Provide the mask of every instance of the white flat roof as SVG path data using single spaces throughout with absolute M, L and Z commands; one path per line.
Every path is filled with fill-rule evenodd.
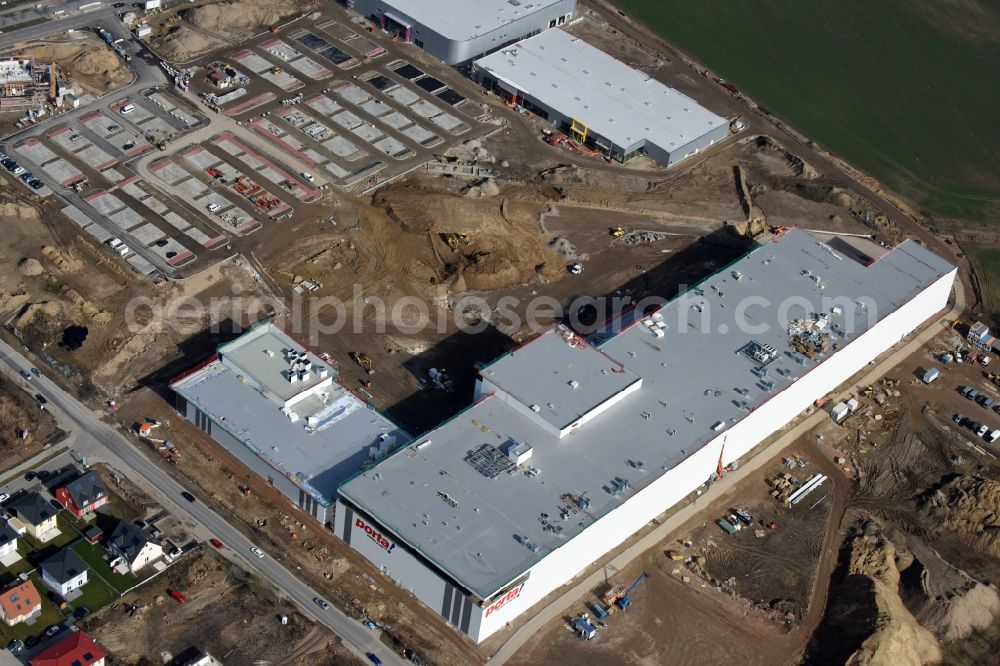
M 324 368 L 329 373 L 328 364 L 306 349 L 274 325 L 260 325 L 250 330 L 235 340 L 219 347 L 218 352 L 223 359 L 235 369 L 284 402 L 326 381 L 326 377 L 319 376 Z M 289 373 L 294 369 L 299 369 L 294 384 L 288 381 Z M 307 376 L 301 372 L 305 367 L 309 368 Z M 296 354 L 294 360 L 290 356 L 290 351 Z
M 445 37 L 454 41 L 466 41 L 470 40 L 556 4 L 561 0 L 477 0 L 472 8 L 468 0 L 390 0 L 386 3 L 401 13 Z
M 526 412 L 500 394 L 486 396 L 469 409 L 341 486 L 340 494 L 468 589 L 485 599 L 688 457 L 822 362 L 835 362 L 835 349 L 849 344 L 870 328 L 869 312 L 880 322 L 955 267 L 916 242 L 906 241 L 868 266 L 845 257 L 807 232 L 793 229 L 774 242 L 758 248 L 663 307 L 658 314 L 635 322 L 603 343 L 573 347 L 554 329 L 483 369 L 482 376 L 499 375 L 509 396 L 540 402 L 539 413 Z M 537 421 L 567 420 L 559 411 L 584 396 L 587 405 L 608 395 L 618 386 L 606 382 L 620 366 L 642 379 L 642 386 L 561 440 L 541 427 Z M 810 360 L 790 348 L 793 335 L 785 321 L 817 321 L 827 298 L 840 299 L 822 335 L 828 347 Z M 514 471 L 503 455 L 515 442 L 532 446 L 532 456 Z M 574 390 L 565 385 L 568 361 L 591 381 Z M 752 358 L 751 342 L 774 351 L 764 362 Z M 741 311 L 737 304 L 762 295 L 770 301 Z M 624 492 L 613 488 L 616 478 L 629 482 Z M 581 510 L 573 499 L 584 496 L 590 503 Z M 661 320 L 665 328 L 662 337 L 654 331 Z M 744 333 L 746 324 L 761 330 Z M 706 481 L 715 468 L 704 469 Z
M 475 61 L 475 65 L 550 108 L 586 124 L 589 129 L 625 149 L 645 140 L 671 153 L 719 126 L 728 126 L 727 120 L 709 111 L 685 95 L 628 66 L 584 41 L 557 28 L 547 30 Z

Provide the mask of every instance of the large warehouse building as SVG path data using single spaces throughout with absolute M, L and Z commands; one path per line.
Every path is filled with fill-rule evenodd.
M 728 136 L 729 121 L 707 110 L 685 95 L 628 66 L 580 39 L 558 29 L 546 31 L 474 61 L 473 77 L 486 88 L 535 113 L 568 132 L 572 138 L 612 158 L 623 162 L 644 153 L 659 163 L 669 166 L 695 154 Z
M 446 63 L 454 65 L 462 64 L 539 32 L 567 23 L 573 16 L 577 0 L 477 0 L 472 7 L 466 0 L 348 0 L 348 5 L 383 29 L 403 40 L 412 43 Z
M 727 464 L 741 457 L 946 306 L 957 269 L 916 242 L 907 241 L 873 261 L 860 263 L 804 231 L 794 230 L 761 247 L 653 313 L 629 322 L 623 331 L 592 344 L 564 328 L 553 328 L 481 370 L 473 406 L 340 486 L 334 524 L 335 534 L 471 639 L 480 642 L 572 578 L 712 477 L 720 460 Z
M 322 524 L 328 522 L 338 486 L 373 461 L 410 440 L 405 432 L 335 382 L 336 366 L 314 355 L 272 323 L 263 323 L 223 346 L 208 361 L 171 382 L 179 412 Z

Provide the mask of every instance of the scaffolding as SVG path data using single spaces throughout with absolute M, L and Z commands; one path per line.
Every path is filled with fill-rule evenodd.
M 24 110 L 43 106 L 48 99 L 51 87 L 51 65 L 36 65 L 33 58 L 22 56 L 8 56 L 0 58 L 0 109 L 5 111 Z

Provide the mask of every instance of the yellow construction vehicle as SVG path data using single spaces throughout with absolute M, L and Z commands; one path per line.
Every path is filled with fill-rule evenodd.
M 368 375 L 374 374 L 373 362 L 372 359 L 363 353 L 357 352 L 350 352 L 350 358 L 364 369 Z
M 274 67 L 272 70 L 272 74 L 276 76 L 281 75 L 283 70 L 282 69 L 278 67 Z
M 469 245 L 471 241 L 470 237 L 465 234 L 448 232 L 441 234 L 442 238 L 447 244 L 451 250 L 457 252 L 461 245 Z
M 609 229 L 609 234 L 614 238 L 619 238 L 625 235 L 625 231 L 621 226 L 615 227 Z

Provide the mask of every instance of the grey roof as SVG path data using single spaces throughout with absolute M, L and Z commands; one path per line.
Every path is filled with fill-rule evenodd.
M 16 539 L 18 535 L 16 531 L 11 528 L 6 521 L 0 521 L 0 545 L 4 545 Z
M 470 8 L 468 0 L 387 0 L 386 5 L 390 7 L 387 13 L 401 18 L 400 13 L 445 37 L 455 41 L 466 41 L 485 34 L 556 4 L 561 0 L 522 0 L 515 2 L 508 0 L 477 0 L 474 9 Z
M 317 393 L 296 403 L 293 409 L 299 421 L 291 421 L 276 403 L 242 378 L 243 369 L 236 366 L 233 353 L 220 351 L 229 355 L 173 383 L 171 388 L 214 419 L 213 428 L 223 428 L 239 440 L 252 453 L 276 471 L 290 479 L 326 506 L 336 497 L 337 487 L 369 461 L 369 449 L 383 437 L 394 438 L 399 445 L 409 441 L 409 436 L 387 418 L 364 403 L 342 386 L 332 382 Z M 315 422 L 310 425 L 310 417 L 315 417 Z
M 247 378 L 251 379 L 280 401 L 285 401 L 322 383 L 327 377 L 321 376 L 320 369 L 329 371 L 328 364 L 306 349 L 277 327 L 269 324 L 254 327 L 235 340 L 219 347 L 218 352 L 222 359 Z M 308 379 L 290 383 L 287 378 L 294 362 L 286 353 L 291 351 L 296 352 L 309 370 Z
M 41 563 L 40 567 L 46 576 L 60 583 L 64 583 L 74 579 L 89 568 L 82 558 L 74 551 L 66 547 Z
M 34 492 L 30 492 L 21 495 L 15 498 L 7 505 L 7 509 L 12 511 L 19 518 L 34 525 L 38 525 L 56 515 L 57 510 L 53 507 L 40 495 Z
M 590 129 L 625 150 L 646 140 L 670 153 L 728 123 L 725 119 L 709 111 L 687 96 L 626 65 L 599 49 L 557 28 L 548 30 L 476 60 L 475 65 L 559 113 L 584 123 Z
M 118 524 L 106 544 L 116 552 L 130 561 L 135 559 L 144 546 L 150 541 L 150 537 L 146 531 L 130 522 L 122 520 Z
M 556 429 L 565 428 L 614 396 L 641 383 L 641 378 L 614 359 L 585 345 L 568 344 L 554 332 L 553 337 L 559 339 L 551 344 L 527 343 L 491 364 L 482 374 L 493 383 L 513 394 L 525 405 L 537 407 L 542 418 Z M 524 370 L 532 369 L 530 381 L 525 381 Z
M 814 365 L 836 356 L 832 343 L 844 346 L 955 267 L 913 241 L 906 241 L 868 267 L 843 256 L 805 231 L 792 230 L 776 241 L 759 248 L 667 304 L 654 317 L 625 319 L 626 328 L 598 346 L 565 350 L 565 335 L 553 329 L 481 371 L 485 392 L 492 371 L 500 368 L 504 386 L 513 396 L 530 395 L 542 406 L 537 415 L 501 394 L 486 397 L 441 427 L 414 439 L 415 443 L 344 484 L 339 492 L 402 541 L 422 553 L 456 581 L 486 599 L 544 557 L 710 441 L 750 411 L 793 384 Z M 640 388 L 561 439 L 545 430 L 547 402 L 572 412 L 577 391 L 563 382 L 566 357 L 592 379 L 602 363 L 610 370 L 620 363 L 643 380 Z M 790 350 L 790 330 L 782 321 L 781 306 L 796 298 L 805 300 L 788 312 L 789 320 L 816 319 L 816 313 L 836 310 L 822 299 L 839 297 L 841 313 L 830 322 L 831 346 L 812 361 Z M 465 459 L 469 452 L 489 443 L 503 452 L 512 442 L 527 443 L 534 453 L 516 472 L 487 478 Z M 742 351 L 751 340 L 776 350 L 763 378 L 755 373 L 761 366 Z M 738 303 L 749 297 L 766 296 L 771 305 L 755 304 L 743 313 L 747 324 L 761 329 L 749 334 L 737 324 Z M 559 519 L 567 498 L 585 496 L 591 503 L 583 512 L 571 500 L 567 520 Z M 630 488 L 612 495 L 612 479 L 627 479 Z M 539 378 L 558 369 L 557 381 L 539 383 Z M 667 327 L 662 337 L 653 332 L 660 320 Z M 705 469 L 706 480 L 715 469 Z
M 89 471 L 75 480 L 67 484 L 67 491 L 77 508 L 82 508 L 95 502 L 107 496 L 107 489 L 97 473 L 93 471 Z

